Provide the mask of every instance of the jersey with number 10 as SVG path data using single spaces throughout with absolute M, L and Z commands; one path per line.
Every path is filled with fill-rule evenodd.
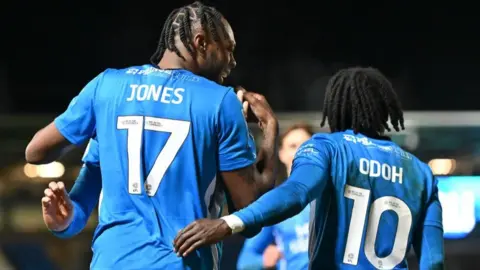
M 406 256 L 416 237 L 420 236 L 424 226 L 436 226 L 442 228 L 441 210 L 426 213 L 427 207 L 434 203 L 436 207 L 429 209 L 440 209 L 436 181 L 427 165 L 389 140 L 373 139 L 350 131 L 327 134 L 317 134 L 301 146 L 297 152 L 293 163 L 292 174 L 303 165 L 312 164 L 329 168 L 327 172 L 328 183 L 322 194 L 316 194 L 317 198 L 311 205 L 312 215 L 310 227 L 310 269 L 407 269 Z
M 102 197 L 99 208 L 99 223 L 94 236 L 91 269 L 218 269 L 221 248 L 217 245 L 201 249 L 183 260 L 174 253 L 172 242 L 178 231 L 197 219 L 209 217 L 218 217 L 224 200 L 221 182 L 215 180 L 218 171 L 231 171 L 251 165 L 255 159 L 255 147 L 242 114 L 241 105 L 232 89 L 220 85 L 185 70 L 161 70 L 149 65 L 120 70 L 108 69 L 91 81 L 70 104 L 67 110 L 55 120 L 55 124 L 64 137 L 74 144 L 82 144 L 92 137 L 97 138 L 102 178 Z

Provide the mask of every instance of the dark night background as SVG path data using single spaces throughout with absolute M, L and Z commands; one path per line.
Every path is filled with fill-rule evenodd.
M 478 19 L 475 13 L 467 14 L 469 8 L 446 5 L 410 2 L 391 4 L 373 2 L 355 3 L 344 1 L 297 1 L 281 2 L 253 1 L 210 1 L 217 6 L 230 21 L 235 32 L 238 45 L 236 55 L 238 65 L 230 81 L 245 85 L 249 89 L 266 94 L 275 109 L 284 111 L 321 109 L 322 87 L 326 78 L 339 68 L 349 65 L 369 65 L 379 68 L 391 78 L 398 90 L 406 109 L 423 110 L 454 110 L 477 109 L 477 75 L 480 70 L 477 63 L 480 58 L 476 53 L 480 44 L 475 24 Z M 119 68 L 146 63 L 155 49 L 164 19 L 172 9 L 190 1 L 73 1 L 51 2 L 23 1 L 10 4 L 3 26 L 7 25 L 6 59 L 2 59 L 2 76 L 7 78 L 1 91 L 11 99 L 10 108 L 12 112 L 44 112 L 57 113 L 63 110 L 71 98 L 95 75 L 107 68 Z

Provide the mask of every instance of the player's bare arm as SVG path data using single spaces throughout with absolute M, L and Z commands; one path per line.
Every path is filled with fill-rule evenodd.
M 274 187 L 278 156 L 277 152 L 278 122 L 272 110 L 264 96 L 251 92 L 243 92 L 243 98 L 248 104 L 253 113 L 259 121 L 259 125 L 262 130 L 264 137 L 262 144 L 259 151 L 257 162 L 262 159 L 264 167 L 261 173 L 256 169 L 256 164 L 248 167 L 233 171 L 226 172 L 222 172 L 221 175 L 234 205 L 235 209 L 240 209 L 248 205 L 258 198 L 260 195 Z M 246 115 L 246 105 L 243 101 L 244 115 Z
M 70 147 L 70 142 L 61 134 L 53 122 L 48 125 L 42 129 L 37 132 L 31 140 L 26 149 L 25 156 L 27 162 L 33 164 L 42 164 L 49 163 L 57 159 L 64 151 L 69 145 Z

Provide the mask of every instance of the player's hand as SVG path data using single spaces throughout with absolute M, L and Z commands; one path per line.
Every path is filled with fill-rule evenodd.
M 282 254 L 278 248 L 274 245 L 269 245 L 265 250 L 263 254 L 263 264 L 264 268 L 271 268 L 275 267 L 278 261 L 282 258 Z
M 63 231 L 69 226 L 72 221 L 73 215 L 73 204 L 66 190 L 65 186 L 63 182 L 50 182 L 48 188 L 44 192 L 44 196 L 41 201 L 42 205 L 43 218 L 47 228 L 53 231 Z
M 247 120 L 248 114 L 248 109 L 249 105 L 248 101 L 245 101 L 244 98 L 244 93 L 247 91 L 242 87 L 237 87 L 237 93 L 236 91 L 237 97 L 242 104 L 242 111 L 245 119 Z
M 198 248 L 206 245 L 210 245 L 218 242 L 222 240 L 233 233 L 231 229 L 224 220 L 220 219 L 201 219 L 193 222 L 179 232 L 174 240 L 174 249 L 178 256 L 186 256 Z
M 276 117 L 273 111 L 264 96 L 257 93 L 251 92 L 245 92 L 242 97 L 247 101 L 250 108 L 253 113 L 259 121 L 259 126 L 263 129 L 269 126 L 274 125 L 278 125 Z

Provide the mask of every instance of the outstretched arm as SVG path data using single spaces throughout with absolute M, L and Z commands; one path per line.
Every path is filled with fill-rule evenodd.
M 316 165 L 306 164 L 299 167 L 295 168 L 288 180 L 275 189 L 267 193 L 251 205 L 227 217 L 226 216 L 227 224 L 230 218 L 233 220 L 241 220 L 242 225 L 232 225 L 242 227 L 241 231 L 246 228 L 253 228 L 273 225 L 298 214 L 314 199 L 316 194 L 322 194 L 328 182 L 328 174 L 325 169 Z
M 332 144 L 321 136 L 314 136 L 311 140 L 307 141 L 297 152 L 294 162 L 291 176 L 281 185 L 277 188 L 263 195 L 260 199 L 249 206 L 229 216 L 221 218 L 224 220 L 211 220 L 205 219 L 196 221 L 189 225 L 177 234 L 174 244 L 177 251 L 180 255 L 187 255 L 200 246 L 217 242 L 234 233 L 240 232 L 246 229 L 253 230 L 280 222 L 299 213 L 308 203 L 322 194 L 329 182 L 330 160 L 333 150 Z

